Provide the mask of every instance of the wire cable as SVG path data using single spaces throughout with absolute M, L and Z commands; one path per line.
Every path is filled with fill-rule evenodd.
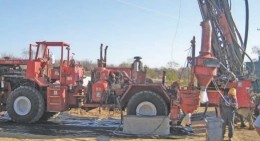
M 217 85 L 216 81 L 213 79 L 212 81 L 216 89 L 221 96 L 227 104 L 228 103 L 229 103 L 225 98 L 221 91 Z
M 162 16 L 174 19 L 178 19 L 179 18 L 166 13 L 153 9 L 142 6 L 132 3 L 128 2 L 124 0 L 115 0 L 116 2 L 129 6 L 137 8 L 142 10 L 156 14 Z
M 174 44 L 178 31 L 180 21 L 181 11 L 181 7 L 182 5 L 181 0 L 179 0 L 179 7 L 178 18 L 175 32 L 173 37 L 171 51 L 171 60 L 173 60 L 173 50 Z

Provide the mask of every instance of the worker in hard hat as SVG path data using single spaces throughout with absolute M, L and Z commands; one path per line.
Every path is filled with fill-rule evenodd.
M 226 95 L 221 99 L 220 108 L 221 116 L 224 121 L 223 126 L 223 138 L 224 138 L 226 127 L 227 125 L 228 127 L 228 133 L 229 141 L 232 141 L 234 129 L 234 124 L 235 110 L 238 109 L 238 105 L 236 95 L 236 89 L 234 88 L 230 88 L 227 95 Z

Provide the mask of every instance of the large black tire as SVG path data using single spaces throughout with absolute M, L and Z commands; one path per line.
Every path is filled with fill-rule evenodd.
M 145 115 L 147 114 L 138 113 L 136 112 L 138 107 L 141 103 L 147 103 L 154 106 L 151 106 L 156 108 L 156 112 L 153 114 L 148 113 L 147 115 L 151 116 L 152 115 L 163 115 L 167 116 L 169 112 L 165 100 L 159 95 L 153 92 L 149 91 L 142 91 L 135 94 L 130 99 L 127 105 L 127 115 Z
M 16 122 L 23 123 L 33 123 L 38 121 L 42 116 L 44 112 L 44 99 L 40 92 L 34 88 L 26 86 L 20 86 L 11 93 L 7 100 L 7 111 L 12 120 Z

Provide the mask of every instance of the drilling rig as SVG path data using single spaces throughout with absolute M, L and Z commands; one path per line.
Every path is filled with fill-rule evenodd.
M 148 116 L 169 116 L 172 124 L 176 124 L 179 119 L 180 109 L 185 113 L 193 113 L 200 105 L 200 103 L 209 103 L 218 105 L 223 92 L 220 91 L 235 87 L 237 90 L 237 97 L 240 108 L 247 108 L 252 109 L 255 105 L 251 101 L 251 80 L 250 76 L 254 71 L 253 67 L 247 74 L 244 74 L 243 67 L 243 61 L 245 56 L 250 57 L 246 54 L 247 30 L 244 41 L 243 41 L 236 27 L 229 8 L 228 0 L 198 0 L 198 2 L 203 19 L 201 24 L 202 30 L 201 48 L 200 53 L 196 58 L 195 53 L 195 37 L 192 42 L 193 54 L 188 62 L 191 62 L 191 74 L 196 77 L 198 84 L 196 85 L 193 78 L 189 86 L 185 87 L 180 87 L 179 82 L 174 82 L 169 88 L 164 85 L 165 79 L 159 84 L 152 83 L 147 83 L 146 78 L 146 69 L 141 61 L 141 57 L 135 57 L 132 66 L 123 68 L 107 66 L 107 47 L 106 45 L 103 56 L 103 44 L 100 48 L 100 57 L 98 60 L 98 67 L 92 71 L 91 80 L 86 88 L 82 85 L 83 73 L 83 68 L 70 59 L 70 44 L 63 42 L 37 42 L 29 47 L 31 52 L 32 48 L 36 48 L 36 55 L 31 54 L 27 63 L 27 70 L 23 85 L 17 88 L 7 96 L 7 101 L 4 101 L 4 106 L 13 121 L 27 123 L 34 123 L 46 116 L 50 116 L 58 112 L 62 112 L 76 107 L 84 109 L 88 109 L 100 107 L 107 107 L 118 108 L 122 110 L 127 109 L 127 115 Z M 59 65 L 55 67 L 51 67 L 49 49 L 55 47 L 59 47 L 61 51 L 60 55 L 61 57 Z M 248 10 L 248 2 L 245 0 L 246 6 Z M 208 89 L 213 85 L 213 89 Z M 67 51 L 66 55 L 63 51 Z
M 245 72 L 244 62 L 244 58 L 247 57 L 252 63 L 252 60 L 246 52 L 247 43 L 248 37 L 249 15 L 249 9 L 248 2 L 249 1 L 245 0 L 245 9 L 246 13 L 245 24 L 245 34 L 243 40 L 231 14 L 231 6 L 228 0 L 224 0 L 220 1 L 216 0 L 198 0 L 198 2 L 203 20 L 202 25 L 202 29 L 206 22 L 207 30 L 205 34 L 202 33 L 202 49 L 204 45 L 212 47 L 210 52 L 218 61 L 219 67 L 217 67 L 217 73 L 215 73 L 210 86 L 214 88 L 208 90 L 208 101 L 209 103 L 218 105 L 220 98 L 226 89 L 233 87 L 237 89 L 237 97 L 239 108 L 246 108 L 251 109 L 255 107 L 255 105 L 252 101 L 252 87 L 251 87 L 254 74 L 254 66 L 252 65 Z M 203 39 L 206 39 L 204 36 L 210 37 L 212 39 L 207 39 L 206 43 Z M 196 73 L 196 65 L 199 63 L 195 62 L 195 75 Z M 200 54 L 204 54 L 202 50 L 201 50 Z

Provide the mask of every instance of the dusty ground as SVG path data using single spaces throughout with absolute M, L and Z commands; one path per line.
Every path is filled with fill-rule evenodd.
M 79 110 L 72 110 L 67 113 L 63 113 L 56 118 L 49 121 L 35 124 L 20 124 L 14 123 L 3 117 L 0 121 L 0 140 L 13 141 L 25 141 L 29 140 L 40 141 L 46 140 L 53 141 L 79 141 L 83 140 L 88 141 L 105 141 L 109 140 L 114 141 L 123 141 L 127 140 L 132 141 L 149 141 L 147 140 L 162 141 L 174 140 L 183 141 L 205 141 L 205 132 L 206 130 L 204 121 L 198 118 L 194 118 L 192 125 L 194 133 L 193 135 L 176 134 L 165 137 L 155 136 L 137 136 L 122 134 L 120 126 L 120 112 L 109 112 L 101 110 L 100 114 L 98 109 L 97 109 L 86 113 L 85 111 Z M 254 130 L 249 130 L 245 127 L 244 129 L 240 128 L 238 124 L 235 128 L 235 134 L 234 141 L 255 141 L 259 140 L 259 137 Z M 211 116 L 212 112 L 207 115 Z

